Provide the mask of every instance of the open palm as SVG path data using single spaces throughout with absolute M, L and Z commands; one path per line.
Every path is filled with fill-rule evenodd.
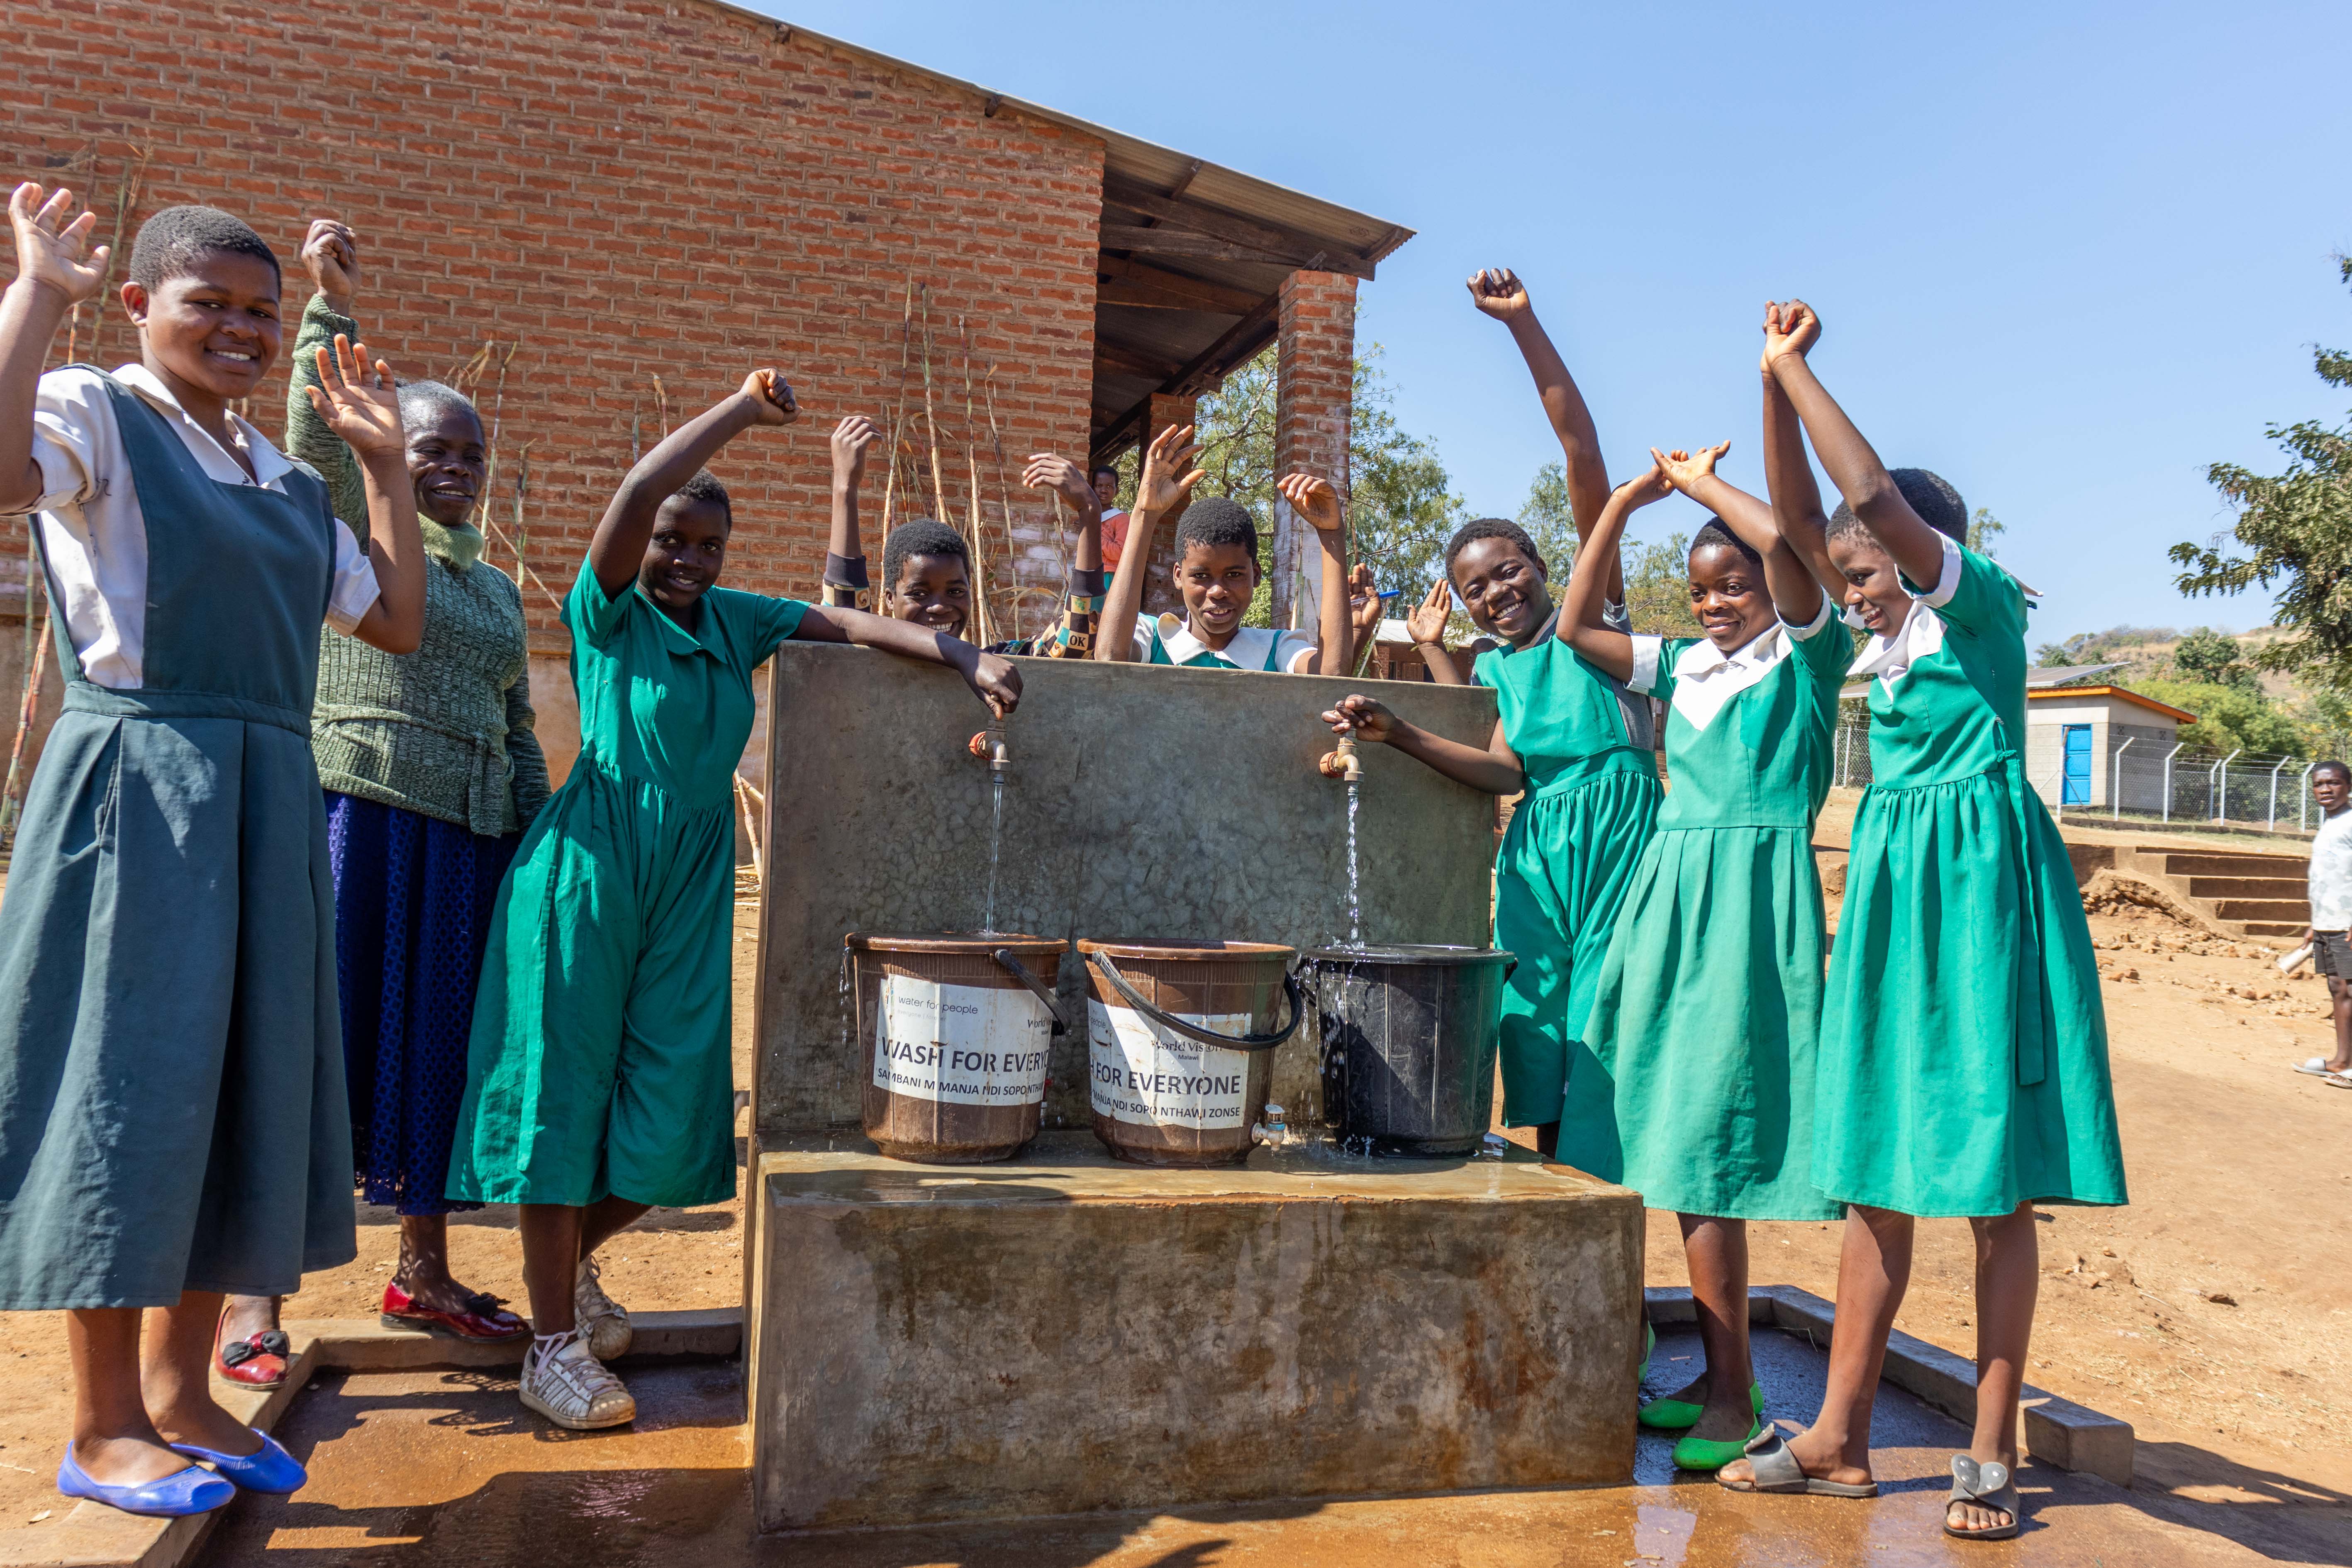
M 323 346 L 315 351 L 320 384 L 305 389 L 319 417 L 359 457 L 405 455 L 404 435 L 394 379 L 387 364 L 379 359 L 371 364 L 365 343 L 354 345 L 347 336 L 338 333 L 331 353 Z
M 19 279 L 56 289 L 75 305 L 95 297 L 104 283 L 109 248 L 102 246 L 84 255 L 84 247 L 98 217 L 88 210 L 68 222 L 73 198 L 71 191 L 63 187 L 46 193 L 37 183 L 20 184 L 11 195 L 9 205 Z

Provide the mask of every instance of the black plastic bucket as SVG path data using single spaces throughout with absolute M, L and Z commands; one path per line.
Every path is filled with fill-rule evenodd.
M 1490 1128 L 1504 983 L 1517 962 L 1508 952 L 1483 948 L 1397 945 L 1310 950 L 1301 958 L 1300 973 L 1320 1024 L 1325 1120 L 1342 1142 L 1379 1153 L 1450 1157 L 1475 1152 Z

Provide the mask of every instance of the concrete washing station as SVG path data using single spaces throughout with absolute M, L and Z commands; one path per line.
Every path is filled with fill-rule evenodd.
M 987 716 L 950 673 L 851 648 L 787 643 L 775 656 L 746 1247 L 754 1507 L 762 1531 L 795 1531 L 1294 1498 L 1626 1482 L 1631 1477 L 1643 1284 L 1641 1205 L 1633 1194 L 1533 1159 L 1373 1160 L 1268 1149 L 1219 1170 L 1158 1170 L 1111 1161 L 1090 1131 L 1084 1029 L 1055 1040 L 1040 1136 L 1009 1163 L 934 1166 L 883 1158 L 860 1132 L 862 1059 L 841 977 L 845 933 L 978 929 L 990 875 L 991 769 L 967 745 Z M 1347 939 L 1346 786 L 1318 770 L 1332 739 L 1317 719 L 1354 680 L 1022 659 L 1023 706 L 1002 728 L 1005 780 L 993 925 L 1054 939 L 1183 937 L 1324 946 Z M 1494 803 L 1404 757 L 1369 746 L 1360 759 L 1360 904 L 1366 941 L 1480 945 L 1488 942 Z M 1481 745 L 1496 722 L 1494 697 L 1481 689 L 1381 682 L 1378 693 L 1413 723 Z M 1308 1130 L 1322 1114 L 1313 1026 L 1274 1053 L 1274 1096 Z M 1086 968 L 1074 952 L 1059 970 L 1060 1011 L 1085 1019 Z

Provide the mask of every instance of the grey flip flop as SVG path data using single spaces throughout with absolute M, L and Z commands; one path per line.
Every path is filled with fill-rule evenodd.
M 2022 1515 L 2013 1478 L 2007 1467 L 1996 1461 L 1980 1463 L 1966 1454 L 1953 1456 L 1951 1466 L 1954 1480 L 1947 1510 L 1945 1533 L 1957 1540 L 1994 1541 L 2012 1539 L 2020 1533 Z M 1949 1502 L 1969 1502 L 2010 1514 L 2009 1524 L 1980 1530 L 1956 1529 L 1949 1521 Z
M 1748 1442 L 1744 1451 L 1753 1469 L 1753 1481 L 1731 1481 L 1717 1474 L 1718 1484 L 1733 1491 L 1813 1495 L 1861 1500 L 1876 1498 L 1880 1491 L 1875 1481 L 1862 1484 L 1843 1483 L 1808 1477 L 1776 1427 L 1769 1426 L 1764 1431 Z

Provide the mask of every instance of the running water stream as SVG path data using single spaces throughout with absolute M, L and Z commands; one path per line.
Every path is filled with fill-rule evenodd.
M 1005 784 L 1004 773 L 1001 770 L 992 772 L 992 803 L 985 906 L 982 934 L 994 934 L 996 931 L 995 917 L 996 894 Z
M 1358 840 L 1358 814 L 1360 799 L 1360 782 L 1351 779 L 1347 782 L 1347 831 L 1348 906 L 1349 928 L 1348 945 L 1353 948 L 1362 947 Z

